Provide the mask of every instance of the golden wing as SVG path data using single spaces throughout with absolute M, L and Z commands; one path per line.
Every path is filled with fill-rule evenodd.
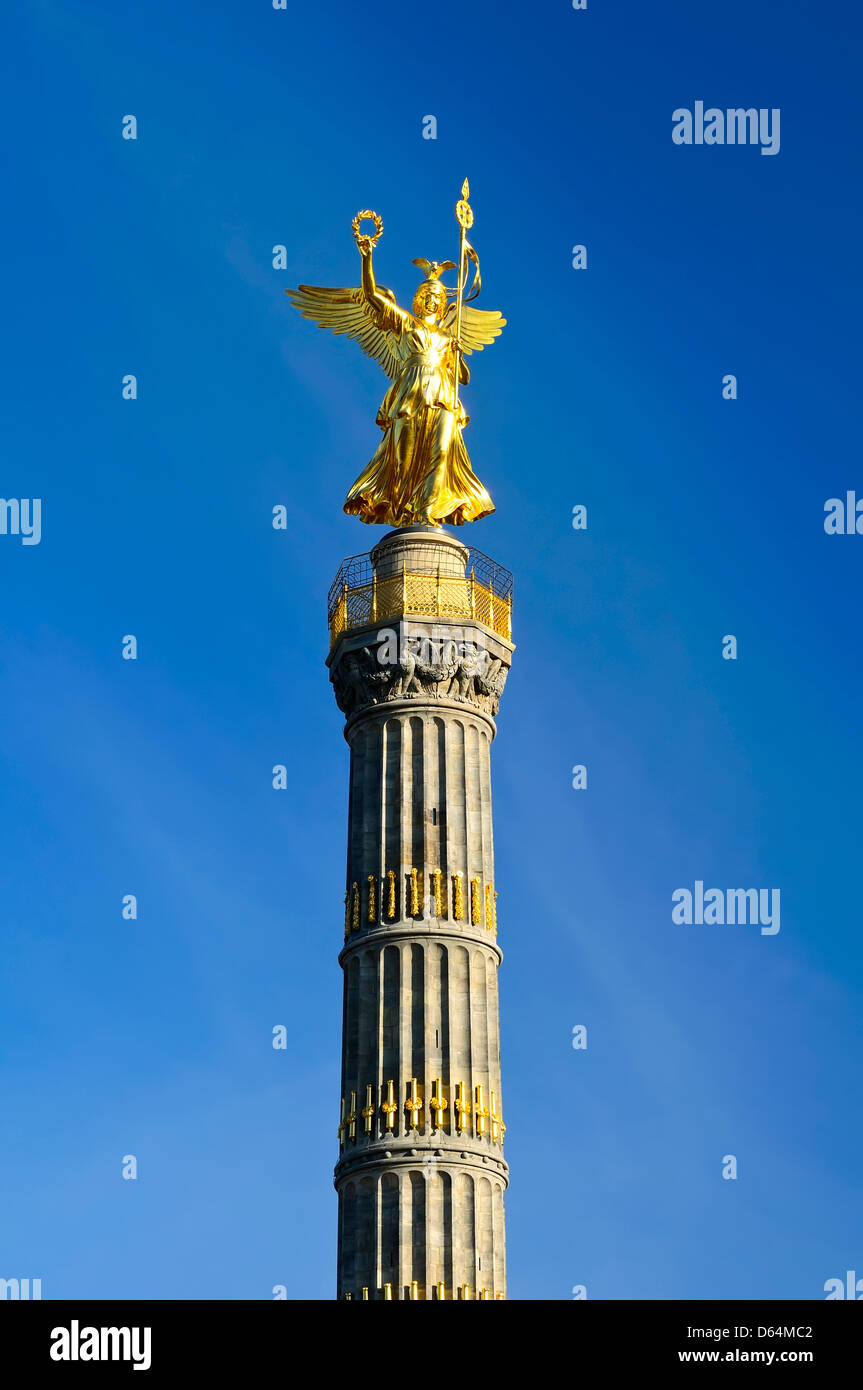
M 362 288 L 329 288 L 302 285 L 285 291 L 294 306 L 307 318 L 338 335 L 345 335 L 355 340 L 366 354 L 378 362 L 390 379 L 396 379 L 403 365 L 394 350 L 394 340 L 390 332 L 380 327 L 373 309 L 364 295 Z M 392 294 L 379 285 L 378 292 L 385 295 L 395 304 Z
M 462 312 L 460 341 L 463 352 L 468 353 L 481 350 L 486 346 L 491 344 L 500 334 L 507 321 L 499 311 L 493 311 L 476 309 L 469 305 L 463 305 Z M 456 322 L 456 304 L 450 303 L 443 321 L 443 327 L 454 334 Z

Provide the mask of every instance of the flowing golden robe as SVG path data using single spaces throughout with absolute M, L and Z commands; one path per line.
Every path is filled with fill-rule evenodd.
M 401 367 L 375 418 L 384 433 L 378 449 L 349 492 L 344 505 L 345 512 L 358 516 L 365 522 L 402 526 L 422 523 L 459 525 L 494 512 L 492 499 L 472 470 L 461 432 L 468 420 L 460 402 L 456 408 L 454 384 L 455 340 L 442 326 L 433 327 L 391 303 L 375 314 L 377 325 L 388 337 L 391 350 Z

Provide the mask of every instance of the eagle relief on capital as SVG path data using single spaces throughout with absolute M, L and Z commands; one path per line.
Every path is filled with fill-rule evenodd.
M 436 641 L 425 635 L 404 635 L 399 645 L 394 633 L 389 633 L 377 647 L 367 645 L 343 652 L 337 656 L 331 671 L 331 679 L 338 706 L 347 717 L 369 706 L 402 699 L 447 699 L 468 704 L 492 717 L 497 714 L 509 667 L 486 648 L 448 638 Z

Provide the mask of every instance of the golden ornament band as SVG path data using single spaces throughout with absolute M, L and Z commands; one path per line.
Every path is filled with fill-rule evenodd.
M 493 1296 L 487 1287 L 479 1288 L 474 1295 L 470 1285 L 465 1283 L 454 1288 L 451 1294 L 447 1293 L 445 1284 L 441 1281 L 431 1286 L 434 1292 L 431 1298 L 427 1297 L 425 1286 L 414 1280 L 408 1287 L 408 1299 L 412 1301 L 462 1301 L 474 1299 L 478 1301 L 504 1301 L 505 1297 L 501 1292 Z M 393 1293 L 393 1283 L 387 1282 L 379 1287 L 378 1296 L 381 1301 L 395 1301 Z M 362 1286 L 359 1298 L 370 1301 L 369 1286 Z M 342 1295 L 345 1301 L 352 1300 L 354 1296 L 349 1290 Z
M 461 1081 L 455 1083 L 455 1096 L 451 1110 L 445 1094 L 443 1078 L 437 1077 L 431 1080 L 431 1097 L 428 1103 L 430 1132 L 452 1133 L 453 1121 L 457 1135 L 469 1138 L 472 1128 L 474 1137 L 481 1139 L 489 1137 L 492 1143 L 502 1147 L 506 1126 L 498 1109 L 496 1092 L 491 1089 L 488 1107 L 485 1102 L 485 1087 L 481 1084 L 475 1085 L 472 1099 L 469 1085 Z M 363 1134 L 370 1138 L 374 1137 L 375 1116 L 380 1113 L 380 1135 L 396 1133 L 399 1107 L 395 1097 L 395 1080 L 388 1080 L 381 1088 L 380 1106 L 374 1104 L 374 1083 L 367 1083 L 365 1104 L 359 1114 L 363 1121 Z M 406 1084 L 404 1134 L 423 1133 L 426 1128 L 426 1104 L 419 1078 L 413 1077 Z M 352 1090 L 349 1094 L 349 1104 L 341 1098 L 338 1134 L 340 1148 L 344 1149 L 346 1138 L 352 1142 L 357 1141 L 357 1092 Z
M 380 913 L 388 923 L 399 919 L 424 918 L 425 908 L 422 871 L 414 866 L 405 875 L 405 891 L 400 905 L 396 870 L 388 869 L 385 879 L 380 881 L 380 897 L 378 893 L 379 880 L 375 874 L 367 874 L 367 887 L 365 920 L 368 925 L 377 925 Z M 483 885 L 481 878 L 470 878 L 470 926 L 483 927 L 497 936 L 497 892 L 489 881 Z M 449 916 L 445 880 L 441 869 L 436 868 L 428 874 L 429 903 L 435 918 L 446 921 Z M 358 882 L 353 882 L 344 899 L 345 911 L 344 935 L 346 941 L 351 933 L 361 930 L 360 887 Z M 452 921 L 465 922 L 464 876 L 460 870 L 451 875 Z

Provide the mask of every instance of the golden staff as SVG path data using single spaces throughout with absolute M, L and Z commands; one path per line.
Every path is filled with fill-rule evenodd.
M 474 220 L 473 212 L 468 201 L 470 191 L 468 180 L 465 179 L 462 186 L 462 198 L 456 203 L 455 212 L 460 228 L 459 251 L 459 274 L 457 292 L 455 369 L 454 374 L 454 410 L 457 418 L 459 399 L 459 371 L 461 352 L 460 338 L 464 287 L 466 279 L 466 231 L 472 227 Z

